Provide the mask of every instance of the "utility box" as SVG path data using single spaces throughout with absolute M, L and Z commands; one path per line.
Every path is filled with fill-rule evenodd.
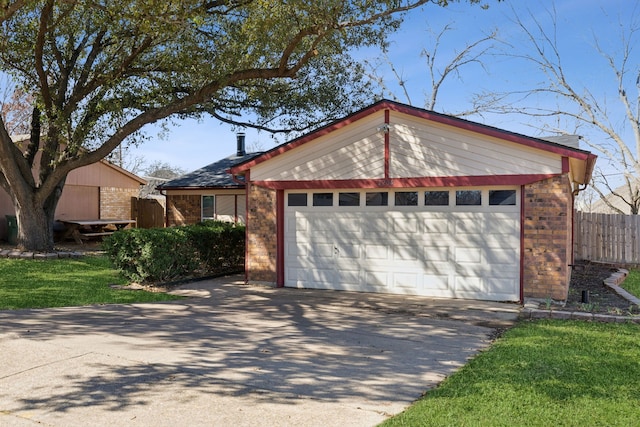
M 18 228 L 17 217 L 14 215 L 6 215 L 8 234 L 7 239 L 8 243 L 13 245 L 17 244 Z

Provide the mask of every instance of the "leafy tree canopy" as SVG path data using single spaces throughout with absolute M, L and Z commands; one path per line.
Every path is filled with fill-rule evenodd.
M 18 240 L 31 248 L 47 246 L 28 237 L 25 233 L 52 221 L 57 201 L 68 171 L 103 159 L 119 145 L 137 135 L 144 125 L 166 118 L 210 114 L 222 121 L 276 131 L 302 130 L 351 111 L 370 99 L 361 66 L 348 54 L 355 49 L 383 43 L 386 35 L 398 27 L 402 13 L 428 3 L 446 7 L 448 0 L 321 0 L 317 1 L 209 0 L 0 0 L 0 69 L 35 100 L 30 143 L 27 147 L 13 144 L 4 123 L 0 127 L 0 184 L 13 197 L 21 229 Z M 27 218 L 26 210 L 44 212 L 47 220 Z M 246 122 L 249 113 L 255 120 Z

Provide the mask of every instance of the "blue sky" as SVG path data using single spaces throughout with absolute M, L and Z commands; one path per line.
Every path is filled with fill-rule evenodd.
M 640 0 L 517 0 L 484 0 L 489 6 L 488 11 L 463 0 L 443 8 L 431 4 L 410 12 L 400 30 L 391 36 L 389 57 L 406 82 L 413 106 L 425 107 L 426 92 L 430 89 L 427 66 L 420 54 L 422 50 L 431 48 L 433 38 L 429 38 L 429 31 L 438 32 L 447 24 L 454 28 L 443 38 L 438 62 L 442 67 L 461 49 L 497 28 L 501 43 L 495 53 L 484 58 L 484 68 L 476 64 L 461 69 L 460 78 L 453 76 L 441 87 L 435 111 L 454 114 L 468 109 L 473 95 L 484 91 L 526 90 L 544 79 L 542 74 L 525 62 L 505 54 L 526 53 L 524 37 L 521 30 L 512 20 L 515 11 L 527 26 L 531 26 L 530 14 L 551 33 L 553 28 L 549 12 L 554 6 L 557 14 L 557 36 L 564 66 L 572 80 L 588 88 L 605 103 L 615 97 L 616 86 L 609 67 L 594 49 L 595 37 L 605 51 L 615 53 L 620 50 L 620 30 L 632 22 L 640 29 Z M 148 126 L 145 130 L 150 139 L 138 147 L 131 149 L 130 156 L 141 158 L 148 165 L 159 160 L 189 172 L 234 153 L 236 137 L 232 128 L 213 119 L 175 121 L 160 138 L 158 126 Z M 485 114 L 466 118 L 482 123 L 534 136 L 540 136 L 539 123 L 524 117 Z M 268 133 L 245 129 L 248 148 L 268 149 L 285 141 L 273 139 Z M 378 70 L 385 76 L 385 84 L 392 89 L 400 102 L 408 102 L 387 66 L 382 65 Z M 374 61 L 379 55 L 378 51 L 370 49 L 354 54 L 360 59 Z M 529 104 L 543 106 L 552 105 L 556 100 L 545 97 L 527 100 Z M 612 120 L 623 122 L 623 114 L 612 101 Z M 640 52 L 628 64 L 637 71 L 640 60 Z
M 520 52 L 525 44 L 522 32 L 513 21 L 514 10 L 527 24 L 531 24 L 528 14 L 533 14 L 548 32 L 552 29 L 548 11 L 555 5 L 557 16 L 557 36 L 562 54 L 562 61 L 571 78 L 605 98 L 605 94 L 615 89 L 615 83 L 605 62 L 595 52 L 594 35 L 605 50 L 613 52 L 619 47 L 620 26 L 628 25 L 629 19 L 638 9 L 637 1 L 628 0 L 523 0 L 498 2 L 487 0 L 488 10 L 463 2 L 444 8 L 429 5 L 409 13 L 401 29 L 391 37 L 390 58 L 407 83 L 413 105 L 420 107 L 425 105 L 425 92 L 429 90 L 427 69 L 420 52 L 429 46 L 428 28 L 438 33 L 447 23 L 456 30 L 447 33 L 440 48 L 442 64 L 446 63 L 456 51 L 495 29 L 499 31 L 499 38 L 505 42 L 503 49 L 511 53 Z M 161 161 L 191 171 L 233 153 L 235 149 L 235 132 L 228 126 L 213 120 L 184 120 L 173 126 L 163 139 L 156 138 L 153 130 L 148 131 L 152 139 L 133 151 L 133 155 L 142 156 L 147 163 Z M 486 57 L 485 69 L 473 64 L 461 70 L 460 78 L 452 78 L 442 87 L 435 110 L 455 114 L 466 109 L 473 94 L 483 91 L 516 90 L 527 88 L 542 80 L 541 74 L 524 62 L 500 54 Z M 500 115 L 473 116 L 469 119 L 514 131 L 536 136 L 541 135 L 530 119 L 507 117 Z M 279 143 L 266 133 L 247 129 L 247 145 L 268 149 Z M 395 90 L 399 101 L 408 102 L 395 82 L 396 80 L 386 67 L 386 83 Z M 372 50 L 358 53 L 361 58 L 374 60 L 378 52 Z M 555 100 L 539 99 L 540 106 Z

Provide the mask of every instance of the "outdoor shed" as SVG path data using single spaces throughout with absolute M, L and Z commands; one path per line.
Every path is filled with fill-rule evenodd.
M 136 175 L 105 160 L 73 170 L 68 174 L 64 188 L 57 206 L 55 216 L 55 220 L 117 219 L 132 219 L 132 198 L 138 197 L 141 186 L 145 184 L 144 180 Z M 13 203 L 9 194 L 0 188 L 0 238 L 7 240 L 7 230 L 6 215 L 15 215 Z M 18 137 L 15 142 L 19 143 L 25 140 Z
M 524 297 L 566 299 L 572 260 L 572 227 L 574 195 L 588 183 L 597 157 L 584 150 L 491 127 L 386 100 L 382 100 L 362 110 L 232 167 L 230 172 L 245 179 L 247 195 L 247 230 L 246 279 L 251 282 L 264 282 L 281 286 L 345 290 L 520 302 Z
M 237 178 L 229 173 L 229 168 L 250 159 L 261 153 L 245 153 L 245 135 L 241 132 L 237 137 L 237 149 L 235 154 L 210 164 L 204 167 L 164 183 L 157 187 L 166 197 L 166 225 L 171 226 L 193 224 L 205 220 L 217 220 L 238 223 L 245 223 L 245 207 L 246 195 L 243 177 Z

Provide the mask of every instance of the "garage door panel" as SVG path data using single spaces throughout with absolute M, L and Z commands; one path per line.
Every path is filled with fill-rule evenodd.
M 512 249 L 505 249 L 489 248 L 485 250 L 485 254 L 486 262 L 492 265 L 499 264 L 511 265 L 515 265 L 518 261 L 517 253 Z
M 442 291 L 451 289 L 450 281 L 451 281 L 449 274 L 424 274 L 423 277 L 423 288 L 426 290 L 440 290 Z
M 407 233 L 414 234 L 418 232 L 418 228 L 419 224 L 417 218 L 393 218 L 393 231 L 396 235 L 399 233 Z
M 502 235 L 513 236 L 516 232 L 518 228 L 518 220 L 508 219 L 492 218 L 486 220 L 485 229 L 485 233 L 489 235 Z
M 414 263 L 419 260 L 419 249 L 414 245 L 395 245 L 392 255 L 394 261 L 401 262 L 406 262 L 408 261 Z
M 314 243 L 310 245 L 309 256 L 322 260 L 323 259 L 327 259 L 332 260 L 334 255 L 334 244 L 328 244 Z
M 389 250 L 388 246 L 382 245 L 365 245 L 365 258 L 369 260 L 389 260 Z
M 395 289 L 402 289 L 406 291 L 408 290 L 414 294 L 418 291 L 420 280 L 421 272 L 416 271 L 414 272 L 407 272 L 393 273 L 392 278 L 392 287 Z
M 374 287 L 388 287 L 388 280 L 389 272 L 385 271 L 367 270 L 365 268 L 364 275 L 365 286 Z
M 450 256 L 450 250 L 448 246 L 444 247 L 434 246 L 425 246 L 423 249 L 423 256 L 425 260 L 432 261 L 445 261 L 449 260 Z
M 444 218 L 441 219 L 437 218 L 430 218 L 423 221 L 423 229 L 424 233 L 429 234 L 436 234 L 449 235 L 450 231 L 450 219 Z
M 286 253 L 288 257 L 308 257 L 309 253 L 309 245 L 307 244 L 297 243 L 299 244 L 292 244 L 288 245 Z
M 457 263 L 471 263 L 478 264 L 482 262 L 482 249 L 475 247 L 459 247 L 454 249 L 454 261 Z
M 463 293 L 467 294 L 472 293 L 480 293 L 483 291 L 482 280 L 481 278 L 475 276 L 467 277 L 457 274 L 455 278 L 455 293 Z
M 482 225 L 482 218 L 458 218 L 455 222 L 455 231 L 456 235 L 472 235 L 483 234 L 484 232 Z

